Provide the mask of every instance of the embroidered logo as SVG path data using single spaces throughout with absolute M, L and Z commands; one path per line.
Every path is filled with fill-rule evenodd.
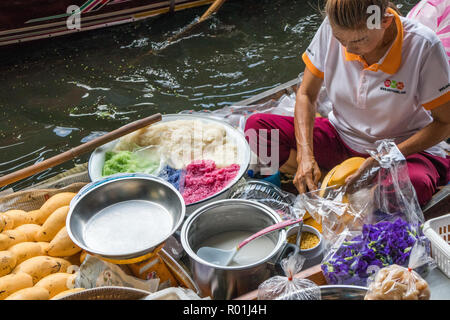
M 407 91 L 402 91 L 405 87 L 405 86 L 404 82 L 388 79 L 384 81 L 384 87 L 380 87 L 381 90 L 386 91 L 402 94 L 405 94 L 406 92 Z
M 396 82 L 398 81 L 388 79 L 384 82 L 385 86 L 385 87 L 402 90 L 404 89 L 404 83 L 402 82 Z

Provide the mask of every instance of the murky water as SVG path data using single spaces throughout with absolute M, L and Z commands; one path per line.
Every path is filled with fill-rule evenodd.
M 201 15 L 207 7 L 195 8 L 134 23 L 58 38 L 26 43 L 16 47 L 0 48 L 0 175 L 10 173 L 68 150 L 106 131 L 110 131 L 130 122 L 155 113 L 176 113 L 185 109 L 214 109 L 235 103 L 295 78 L 304 68 L 301 56 L 321 22 L 317 0 L 228 0 L 217 15 L 157 54 L 147 54 L 151 50 L 163 46 L 165 41 Z M 73 161 L 53 168 L 9 186 L 17 190 L 60 173 L 78 163 L 87 162 L 89 153 Z M 397 1 L 405 15 L 416 0 Z

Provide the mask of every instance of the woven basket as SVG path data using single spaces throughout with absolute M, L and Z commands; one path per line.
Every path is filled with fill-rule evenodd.
M 151 293 L 143 290 L 126 287 L 110 286 L 104 286 L 106 287 L 101 287 L 89 289 L 67 295 L 58 300 L 138 300 L 144 298 Z

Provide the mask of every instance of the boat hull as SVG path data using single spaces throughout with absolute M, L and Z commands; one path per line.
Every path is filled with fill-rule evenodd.
M 31 0 L 0 1 L 0 46 L 69 34 L 132 22 L 162 14 L 209 4 L 214 0 L 171 0 L 165 1 L 155 0 Z

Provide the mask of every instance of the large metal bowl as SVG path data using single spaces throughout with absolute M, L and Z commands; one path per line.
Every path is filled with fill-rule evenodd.
M 360 286 L 344 285 L 324 285 L 320 286 L 319 285 L 321 300 L 363 300 L 367 292 L 368 288 Z M 280 297 L 276 300 L 296 300 L 305 294 L 300 291 L 283 296 Z
M 204 122 L 221 126 L 226 130 L 227 138 L 231 139 L 236 145 L 238 150 L 237 155 L 237 161 L 240 166 L 240 170 L 234 179 L 223 189 L 219 192 L 198 202 L 186 205 L 186 215 L 188 216 L 197 209 L 210 201 L 223 199 L 227 198 L 231 188 L 242 178 L 247 171 L 250 163 L 250 159 L 251 155 L 250 148 L 245 138 L 244 134 L 239 131 L 227 123 L 211 117 L 194 115 L 168 114 L 170 115 L 163 115 L 161 121 L 166 122 L 178 120 L 200 120 Z M 88 167 L 89 176 L 92 182 L 103 179 L 102 170 L 104 165 L 106 152 L 112 150 L 119 140 L 114 140 L 96 149 L 90 156 Z
M 76 245 L 93 255 L 119 263 L 131 263 L 143 260 L 179 228 L 185 217 L 185 205 L 181 194 L 169 183 L 159 178 L 150 175 L 140 174 L 118 174 L 90 184 L 83 188 L 72 201 L 66 222 L 67 230 L 70 237 Z

